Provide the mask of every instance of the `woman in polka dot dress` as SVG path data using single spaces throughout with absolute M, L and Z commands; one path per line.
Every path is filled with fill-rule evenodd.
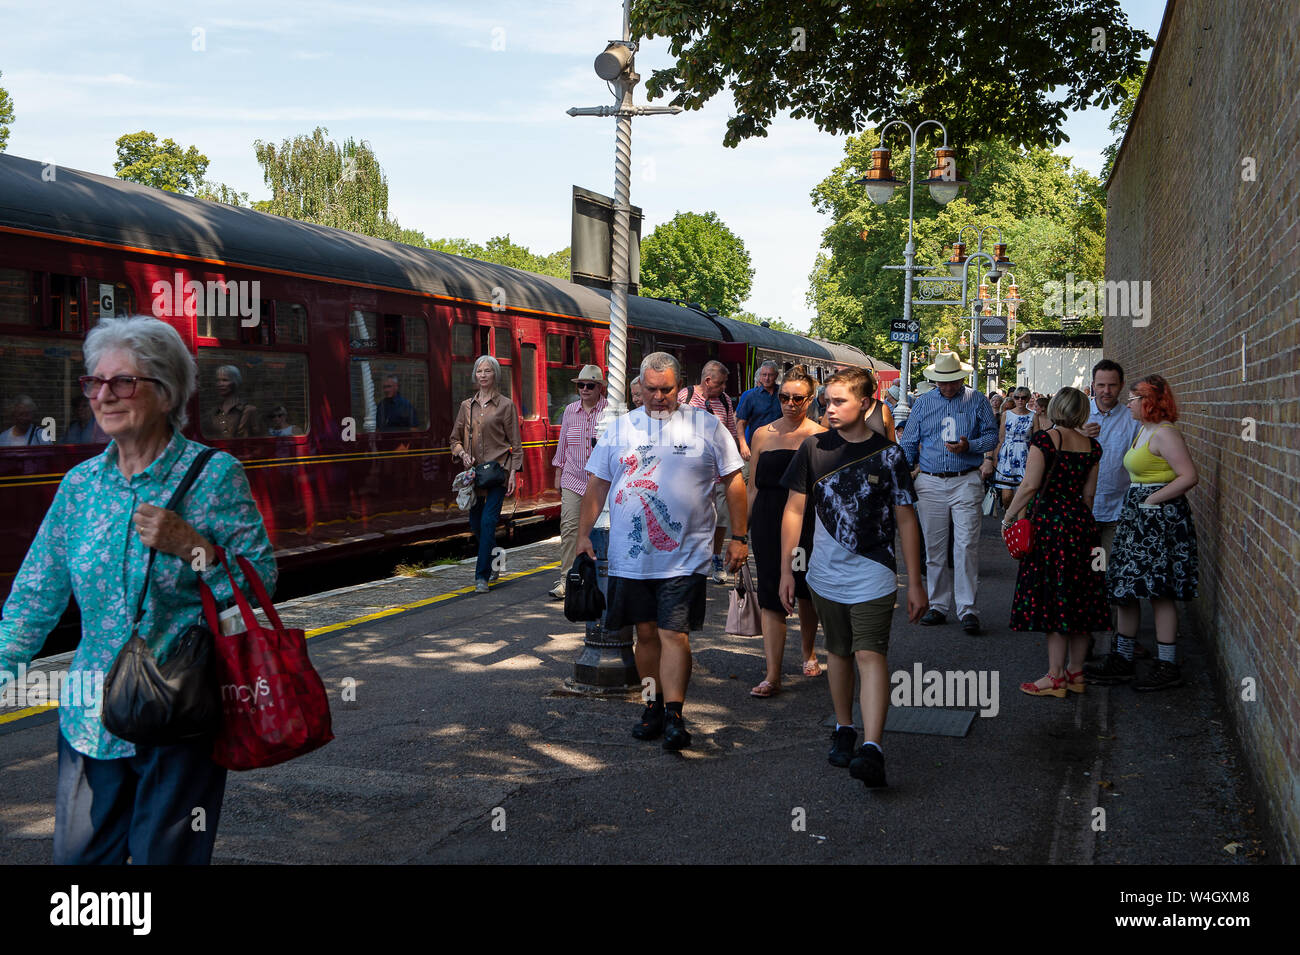
M 1032 499 L 1036 498 L 1031 516 L 1034 538 L 1033 551 L 1021 561 L 1011 613 L 1010 630 L 1047 633 L 1049 664 L 1048 673 L 1037 681 L 1020 685 L 1023 692 L 1035 696 L 1065 697 L 1068 691 L 1084 693 L 1083 664 L 1093 630 L 1106 630 L 1110 623 L 1105 591 L 1105 570 L 1100 560 L 1094 563 L 1094 550 L 1099 544 L 1099 535 L 1092 513 L 1101 449 L 1099 443 L 1075 430 L 1086 422 L 1090 411 L 1087 396 L 1075 388 L 1064 388 L 1049 402 L 1048 415 L 1053 427 L 1032 436 L 1024 479 L 1005 515 L 1004 526 L 1010 526 Z

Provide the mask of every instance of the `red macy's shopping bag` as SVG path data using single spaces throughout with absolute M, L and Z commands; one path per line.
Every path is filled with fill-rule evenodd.
M 209 588 L 200 580 L 200 589 L 208 624 L 215 636 L 216 666 L 223 710 L 222 726 L 214 742 L 213 761 L 231 770 L 244 770 L 272 766 L 312 751 L 333 739 L 328 701 L 322 681 L 309 660 L 303 630 L 285 629 L 254 566 L 243 556 L 235 557 L 272 627 L 262 627 L 237 583 L 221 548 L 215 550 L 229 577 L 247 632 L 223 635 L 218 622 L 215 600 Z

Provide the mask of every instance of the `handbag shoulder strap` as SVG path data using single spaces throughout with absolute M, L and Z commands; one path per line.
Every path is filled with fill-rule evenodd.
M 174 511 L 199 476 L 209 459 L 219 450 L 211 447 L 205 447 L 198 454 L 168 501 L 165 509 Z M 132 633 L 134 634 L 143 616 L 145 602 L 149 588 L 152 568 L 156 557 L 156 550 L 151 547 L 143 586 L 140 593 L 132 625 Z

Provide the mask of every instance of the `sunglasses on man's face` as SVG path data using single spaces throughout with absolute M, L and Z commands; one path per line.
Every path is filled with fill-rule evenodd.
M 787 393 L 781 393 L 777 396 L 781 404 L 790 403 L 797 407 L 801 405 L 809 400 L 809 396 L 794 395 Z
M 577 382 L 577 389 L 582 390 L 593 389 L 597 387 L 597 384 L 593 382 Z

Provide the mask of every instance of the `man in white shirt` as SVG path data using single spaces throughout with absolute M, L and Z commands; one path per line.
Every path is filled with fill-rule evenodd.
M 712 490 L 719 478 L 724 485 L 733 533 L 727 554 L 728 569 L 738 569 L 748 556 L 746 490 L 740 473 L 743 462 L 730 432 L 712 413 L 677 402 L 682 372 L 674 356 L 661 352 L 646 356 L 639 371 L 645 405 L 615 420 L 598 442 L 586 464 L 590 476 L 581 506 L 577 551 L 596 559 L 589 534 L 607 500 L 609 508 L 609 575 L 605 627 L 612 632 L 628 625 L 636 625 L 635 658 L 640 675 L 652 678 L 652 699 L 632 735 L 646 741 L 664 736 L 664 749 L 679 750 L 691 744 L 681 713 L 692 664 L 688 631 L 702 627 L 716 518 Z

